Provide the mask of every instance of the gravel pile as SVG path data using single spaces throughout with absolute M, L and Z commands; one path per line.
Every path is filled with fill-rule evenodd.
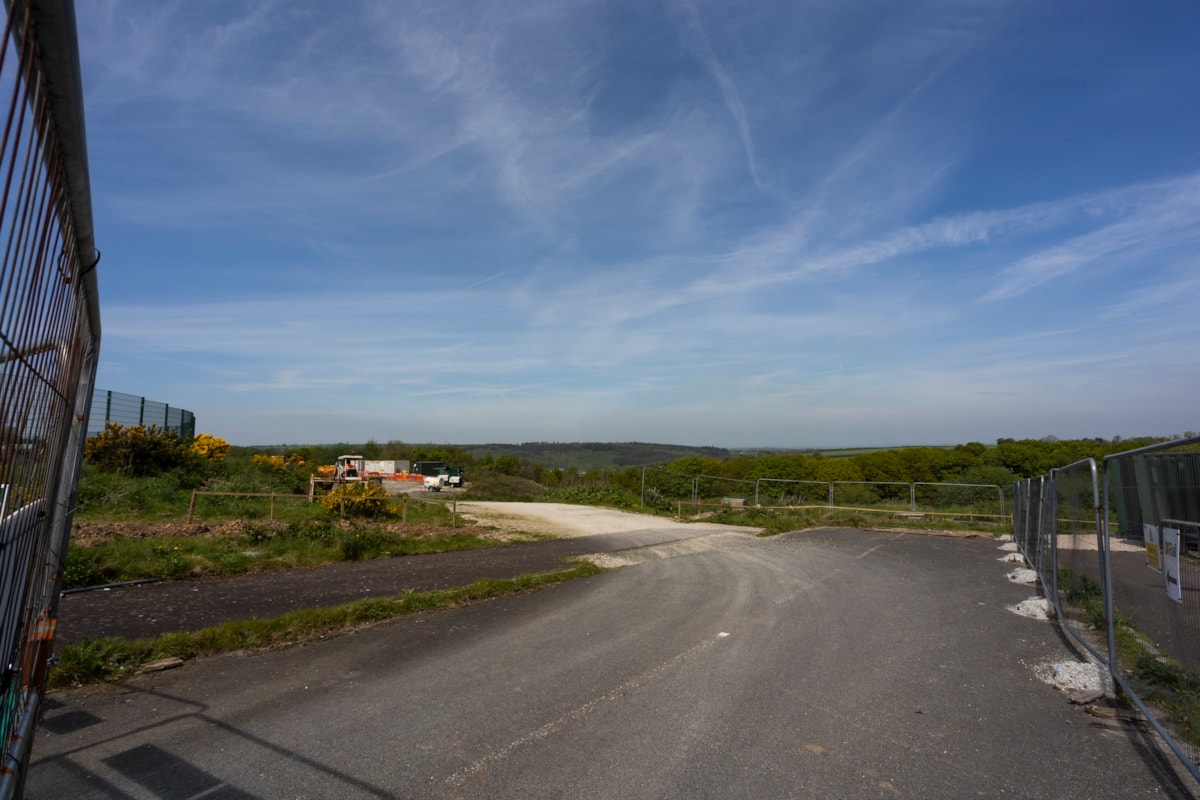
M 1008 574 L 1008 579 L 1016 583 L 1032 585 L 1038 583 L 1038 576 L 1036 571 L 1028 568 L 1019 568 Z
M 1048 599 L 1034 596 L 1027 599 L 1013 606 L 1006 607 L 1013 613 L 1026 617 L 1036 619 L 1050 619 L 1054 617 L 1054 612 L 1051 604 Z
M 1101 692 L 1110 697 L 1113 692 L 1111 678 L 1099 665 L 1086 662 L 1055 662 L 1041 665 L 1035 668 L 1035 674 L 1045 682 L 1071 693 L 1084 693 Z

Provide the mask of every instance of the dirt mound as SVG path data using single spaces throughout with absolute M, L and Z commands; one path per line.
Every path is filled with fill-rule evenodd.
M 238 520 L 217 525 L 172 523 L 168 522 L 75 522 L 72 527 L 71 543 L 83 546 L 92 546 L 106 543 L 119 538 L 134 538 L 138 539 L 151 538 L 240 535 L 244 532 L 245 522 Z

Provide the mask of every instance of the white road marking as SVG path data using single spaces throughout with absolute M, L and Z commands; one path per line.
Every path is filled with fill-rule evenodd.
M 869 555 L 884 546 L 884 544 L 879 544 L 872 548 L 871 548 L 855 557 L 857 559 L 861 559 Z
M 709 647 L 719 639 L 730 635 L 723 632 L 714 637 L 703 640 L 688 650 L 569 711 L 557 719 L 511 742 L 507 745 L 446 778 L 446 783 L 455 786 L 462 786 L 473 776 L 493 765 L 502 762 L 519 749 L 547 738 L 572 722 L 580 720 L 604 704 L 618 699 L 636 690 L 651 680 L 676 667 Z

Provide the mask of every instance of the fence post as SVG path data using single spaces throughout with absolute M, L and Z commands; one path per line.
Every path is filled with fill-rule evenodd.
M 457 499 L 456 497 L 452 499 L 452 527 L 457 527 Z
M 402 524 L 407 524 L 407 495 L 402 496 L 402 508 L 401 510 Z
M 194 512 L 196 501 L 196 490 L 193 490 L 191 498 L 189 505 L 188 514 L 187 524 L 192 524 L 193 520 Z
M 274 523 L 275 517 L 275 493 L 271 493 L 270 497 L 270 501 L 269 520 Z

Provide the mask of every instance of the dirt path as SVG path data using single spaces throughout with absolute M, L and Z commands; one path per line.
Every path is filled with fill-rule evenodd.
M 61 599 L 57 640 L 65 641 L 112 636 L 136 638 L 201 628 L 235 620 L 272 617 L 298 609 L 337 605 L 368 597 L 384 597 L 407 592 L 464 586 L 482 578 L 501 579 L 562 568 L 572 558 L 686 539 L 700 539 L 717 532 L 753 533 L 755 529 L 699 523 L 689 524 L 610 509 L 541 503 L 459 503 L 459 514 L 483 526 L 525 535 L 512 537 L 521 541 L 531 535 L 547 538 L 473 550 L 354 562 L 337 562 L 313 568 L 250 575 L 146 584 L 68 594 Z
M 729 531 L 732 526 L 709 523 L 682 523 L 671 519 L 609 508 L 555 503 L 465 501 L 457 504 L 458 511 L 480 525 L 560 537 L 576 537 L 641 531 L 650 528 L 661 530 L 675 529 L 693 534 L 699 531 L 710 532 Z M 753 530 L 749 528 L 736 528 L 742 530 Z

